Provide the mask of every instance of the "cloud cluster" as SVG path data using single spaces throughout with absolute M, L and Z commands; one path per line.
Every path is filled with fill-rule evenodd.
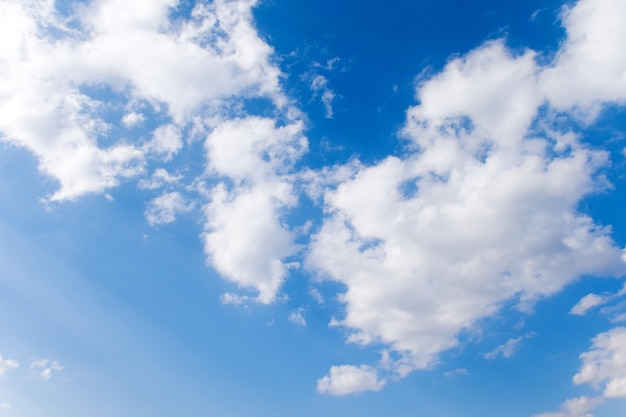
M 65 367 L 59 363 L 59 362 L 47 359 L 31 359 L 29 367 L 32 374 L 45 381 L 50 380 L 54 372 L 62 371 Z
M 71 15 L 60 15 L 53 0 L 7 0 L 0 4 L 3 32 L 3 40 L 0 51 L 0 139 L 30 150 L 38 159 L 41 172 L 57 180 L 61 185 L 49 200 L 72 200 L 86 193 L 101 192 L 117 185 L 121 180 L 143 174 L 148 160 L 168 162 L 183 146 L 180 130 L 201 112 L 201 119 L 218 119 L 235 99 L 264 97 L 280 107 L 285 103 L 278 81 L 280 71 L 268 61 L 272 50 L 258 35 L 251 23 L 251 8 L 255 2 L 251 0 L 202 2 L 195 6 L 188 18 L 172 19 L 178 0 L 142 0 L 131 3 L 118 0 L 96 0 L 86 3 L 75 2 L 69 5 Z M 160 121 L 147 138 L 138 137 L 132 130 L 146 119 L 145 111 L 159 114 Z
M 347 288 L 340 298 L 345 305 L 345 317 L 335 322 L 350 331 L 349 343 L 388 346 L 399 355 L 393 371 L 399 377 L 415 369 L 427 368 L 436 363 L 439 353 L 458 345 L 460 332 L 471 329 L 477 321 L 498 311 L 505 302 L 516 301 L 521 310 L 528 310 L 536 300 L 552 295 L 582 275 L 621 276 L 626 271 L 622 251 L 612 242 L 609 230 L 577 210 L 581 199 L 607 186 L 597 172 L 609 163 L 607 153 L 590 148 L 562 119 L 592 124 L 603 102 L 623 103 L 626 98 L 623 52 L 626 32 L 616 18 L 626 5 L 623 1 L 583 0 L 563 13 L 568 36 L 552 64 L 539 65 L 534 51 L 510 52 L 502 41 L 491 41 L 464 56 L 451 60 L 440 73 L 417 86 L 419 104 L 409 109 L 403 133 L 411 151 L 402 157 L 389 157 L 372 166 L 355 169 L 352 178 L 323 194 L 327 215 L 321 228 L 312 238 L 306 264 L 321 277 L 341 283 Z

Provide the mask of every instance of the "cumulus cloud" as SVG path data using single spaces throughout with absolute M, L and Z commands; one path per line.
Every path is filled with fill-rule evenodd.
M 16 369 L 19 367 L 19 363 L 15 360 L 9 359 L 4 359 L 0 354 L 0 377 L 2 377 L 6 375 L 9 371 Z
M 605 398 L 622 397 L 626 397 L 626 327 L 618 327 L 606 332 L 600 334 L 593 339 L 592 350 L 579 355 L 583 363 L 581 370 L 573 378 L 575 384 L 589 383 L 597 389 L 603 388 L 603 394 Z
M 185 199 L 179 192 L 168 192 L 170 193 L 165 193 L 149 202 L 145 215 L 148 222 L 151 226 L 155 226 L 174 222 L 178 213 L 188 212 L 193 209 L 193 204 Z
M 552 65 L 540 66 L 534 51 L 510 52 L 501 41 L 491 41 L 464 56 L 451 60 L 441 72 L 417 86 L 419 104 L 409 109 L 402 133 L 410 151 L 401 157 L 389 157 L 372 166 L 355 167 L 349 179 L 322 193 L 327 216 L 311 242 L 306 265 L 321 277 L 346 285 L 340 299 L 345 305 L 345 316 L 335 322 L 351 331 L 347 341 L 364 345 L 383 343 L 400 355 L 395 371 L 399 376 L 434 365 L 440 353 L 458 345 L 460 331 L 473 329 L 479 319 L 496 313 L 505 302 L 515 301 L 521 310 L 529 311 L 535 301 L 553 294 L 583 275 L 620 276 L 626 271 L 622 251 L 611 239 L 610 229 L 596 224 L 589 216 L 576 210 L 582 199 L 606 186 L 597 171 L 608 164 L 608 153 L 587 147 L 579 134 L 556 122 L 557 118 L 574 118 L 590 124 L 597 114 L 596 104 L 608 101 L 623 102 L 626 98 L 622 74 L 626 68 L 621 46 L 626 38 L 613 35 L 625 31 L 617 18 L 625 3 L 613 1 L 583 0 L 565 12 L 564 22 L 569 35 Z M 519 342 L 509 341 L 511 350 Z M 596 42 L 605 46 L 594 50 Z M 600 16 L 613 15 L 605 21 Z
M 32 374 L 45 381 L 50 380 L 54 372 L 62 371 L 65 367 L 59 363 L 59 362 L 47 359 L 31 359 L 30 364 L 30 369 Z
M 251 9 L 256 2 L 247 0 L 198 3 L 187 20 L 173 21 L 170 13 L 178 0 L 143 0 L 130 3 L 118 0 L 107 0 L 85 3 L 75 8 L 72 16 L 60 15 L 53 0 L 8 0 L 0 3 L 0 25 L 4 28 L 0 53 L 0 140 L 28 149 L 38 158 L 41 172 L 57 180 L 60 187 L 49 200 L 72 200 L 84 194 L 104 192 L 126 178 L 135 177 L 143 173 L 147 160 L 167 161 L 181 148 L 179 129 L 188 123 L 195 110 L 204 109 L 207 119 L 215 118 L 229 108 L 225 103 L 249 97 L 265 97 L 279 107 L 286 103 L 278 82 L 280 72 L 269 60 L 272 50 L 258 35 L 252 24 Z M 121 125 L 115 126 L 104 115 L 121 106 L 127 107 L 132 103 L 147 103 L 164 123 L 156 128 L 152 139 L 145 145 L 141 144 L 127 131 L 142 122 L 143 115 L 133 112 L 124 114 Z
M 349 365 L 342 365 L 338 366 L 332 366 L 328 375 L 322 378 L 317 381 L 317 393 L 335 395 L 339 396 L 368 391 L 379 391 L 385 384 L 386 380 L 380 380 L 375 369 L 366 365 L 357 366 Z
M 590 384 L 597 390 L 602 390 L 602 396 L 590 398 L 585 396 L 567 400 L 563 405 L 561 411 L 552 413 L 542 413 L 533 417 L 594 417 L 588 412 L 603 404 L 606 399 L 617 398 L 626 398 L 626 327 L 617 327 L 594 337 L 591 350 L 580 355 L 582 366 L 579 372 L 573 377 L 573 381 L 576 385 L 585 384 Z
M 268 303 L 274 300 L 292 265 L 284 259 L 295 254 L 298 249 L 294 241 L 294 233 L 283 219 L 284 214 L 298 202 L 294 188 L 291 167 L 307 148 L 307 141 L 302 134 L 303 124 L 297 120 L 288 120 L 288 124 L 279 127 L 275 120 L 252 116 L 227 122 L 214 129 L 206 140 L 208 171 L 229 180 L 219 183 L 209 191 L 210 203 L 205 206 L 206 224 L 203 236 L 206 252 L 213 266 L 224 276 L 241 287 L 257 290 L 259 302 Z

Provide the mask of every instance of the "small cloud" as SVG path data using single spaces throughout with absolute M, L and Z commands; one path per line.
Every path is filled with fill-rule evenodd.
M 126 114 L 122 119 L 122 123 L 127 127 L 132 127 L 142 123 L 145 119 L 145 117 L 141 114 L 134 112 L 133 112 Z
M 144 189 L 154 189 L 158 188 L 178 182 L 183 176 L 179 174 L 177 175 L 173 175 L 169 174 L 166 170 L 162 168 L 157 168 L 154 172 L 152 176 L 149 180 L 143 179 L 138 183 L 138 187 Z
M 150 202 L 146 211 L 145 216 L 149 224 L 153 226 L 164 224 L 168 224 L 174 222 L 178 213 L 187 212 L 193 210 L 193 204 L 188 202 L 179 192 L 169 192 L 161 195 Z
M 356 366 L 350 365 L 341 365 L 339 366 L 332 366 L 328 375 L 322 378 L 317 381 L 317 393 L 324 394 L 335 395 L 339 396 L 368 391 L 378 391 L 384 387 L 386 380 L 380 380 L 375 369 L 367 365 Z
M 32 374 L 36 376 L 45 381 L 47 381 L 51 379 L 53 372 L 57 372 L 63 370 L 65 367 L 58 362 L 47 359 L 31 359 L 30 368 Z
M 245 304 L 251 300 L 248 296 L 235 294 L 233 293 L 225 293 L 220 296 L 220 300 L 222 304 L 227 305 L 241 305 Z
M 318 289 L 314 288 L 313 288 L 309 290 L 309 295 L 319 304 L 323 304 L 324 302 L 324 298 L 320 291 Z
M 469 371 L 467 369 L 463 368 L 457 368 L 457 369 L 450 371 L 444 373 L 443 376 L 447 378 L 451 378 L 457 376 L 465 376 L 469 375 Z
M 586 315 L 587 311 L 595 307 L 605 304 L 608 300 L 608 298 L 591 293 L 585 296 L 570 310 L 569 314 L 576 315 Z
M 325 117 L 329 119 L 333 119 L 333 110 L 332 103 L 336 96 L 333 90 L 328 88 L 328 82 L 327 78 L 321 75 L 317 75 L 311 80 L 310 87 L 313 92 L 315 97 L 319 95 L 323 105 L 325 109 Z
M 4 359 L 0 354 L 0 377 L 2 377 L 6 375 L 6 373 L 19 367 L 19 363 L 17 361 L 9 359 Z
M 2 402 L 4 403 L 0 403 L 0 409 L 7 409 L 11 408 L 11 404 L 10 403 Z
M 497 358 L 499 356 L 506 358 L 512 357 L 518 350 L 521 343 L 524 339 L 530 338 L 535 336 L 535 333 L 529 332 L 524 335 L 516 338 L 511 338 L 501 345 L 497 347 L 488 353 L 484 354 L 484 358 L 490 360 Z
M 595 417 L 589 412 L 601 405 L 605 401 L 600 397 L 591 397 L 581 396 L 583 397 L 572 398 L 565 401 L 561 407 L 561 411 L 555 412 L 537 414 L 532 417 Z
M 614 317 L 609 321 L 612 323 L 621 323 L 626 322 L 626 313 L 622 313 Z
M 297 309 L 292 311 L 288 318 L 289 321 L 299 326 L 306 326 L 306 321 L 304 317 L 303 316 L 303 308 L 299 308 Z

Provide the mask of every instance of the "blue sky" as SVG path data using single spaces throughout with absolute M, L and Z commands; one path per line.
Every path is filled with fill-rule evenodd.
M 5 416 L 344 416 L 402 416 L 619 417 L 626 407 L 626 226 L 625 220 L 626 34 L 620 17 L 626 14 L 625 0 L 496 2 L 412 2 L 193 0 L 2 0 L 0 4 L 0 324 L 0 415 Z

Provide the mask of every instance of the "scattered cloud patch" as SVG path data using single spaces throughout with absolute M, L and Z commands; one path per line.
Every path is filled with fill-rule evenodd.
M 379 380 L 376 370 L 369 366 L 365 365 L 357 366 L 349 365 L 331 366 L 328 376 L 322 378 L 317 381 L 317 392 L 321 394 L 326 394 L 339 396 L 358 393 L 366 391 L 378 391 L 384 387 L 386 380 Z
M 62 371 L 65 367 L 59 363 L 59 362 L 47 359 L 31 359 L 29 368 L 30 368 L 32 374 L 36 376 L 42 380 L 46 381 L 50 380 L 53 374 L 57 372 Z
M 302 307 L 297 309 L 293 310 L 288 317 L 288 320 L 292 323 L 299 326 L 306 326 L 306 321 L 303 315 L 304 311 Z
M 545 413 L 535 415 L 532 417 L 594 417 L 594 415 L 588 412 L 599 406 L 605 401 L 600 397 L 592 397 L 582 396 L 576 398 L 568 399 L 563 403 L 561 411 L 557 412 Z
M 4 377 L 9 371 L 16 369 L 19 367 L 19 363 L 15 360 L 9 359 L 4 359 L 0 354 L 0 377 Z
M 457 369 L 450 371 L 445 372 L 443 375 L 446 378 L 450 378 L 458 376 L 467 376 L 469 375 L 469 371 L 467 369 L 463 368 L 457 368 Z
M 618 327 L 606 332 L 600 334 L 593 339 L 592 350 L 579 355 L 583 363 L 581 370 L 573 378 L 575 384 L 579 384 L 588 383 L 597 389 L 603 388 L 603 395 L 605 398 L 626 397 L 626 327 Z
M 190 211 L 193 209 L 193 203 L 189 201 L 178 192 L 168 192 L 170 193 L 165 193 L 149 202 L 145 215 L 146 219 L 151 226 L 155 226 L 175 222 L 177 213 L 182 213 Z
M 585 315 L 589 310 L 593 308 L 604 304 L 607 302 L 607 298 L 593 293 L 585 296 L 570 310 L 570 314 L 577 315 Z
M 329 119 L 333 119 L 333 109 L 332 105 L 333 101 L 336 97 L 334 91 L 328 87 L 328 79 L 321 75 L 317 75 L 311 80 L 310 87 L 313 92 L 315 97 L 319 96 L 322 103 L 325 109 L 325 117 Z
M 125 114 L 122 119 L 122 123 L 127 127 L 133 127 L 139 125 L 144 122 L 145 118 L 146 117 L 142 114 L 134 112 L 130 112 L 130 113 Z
M 220 296 L 220 300 L 222 304 L 227 305 L 243 305 L 249 302 L 250 301 L 250 297 L 243 295 L 236 294 L 232 293 L 225 293 Z
M 0 409 L 7 409 L 11 408 L 11 404 L 9 403 L 3 402 L 1 403 L 0 404 Z
M 504 358 L 509 358 L 513 356 L 519 349 L 522 341 L 529 336 L 518 336 L 520 337 L 508 339 L 504 344 L 498 346 L 491 351 L 484 354 L 484 358 L 490 360 L 495 359 L 500 356 Z
M 157 168 L 150 179 L 142 179 L 138 184 L 138 188 L 149 189 L 155 189 L 174 184 L 180 181 L 183 177 L 181 174 L 173 175 L 169 173 L 166 169 L 162 168 Z

